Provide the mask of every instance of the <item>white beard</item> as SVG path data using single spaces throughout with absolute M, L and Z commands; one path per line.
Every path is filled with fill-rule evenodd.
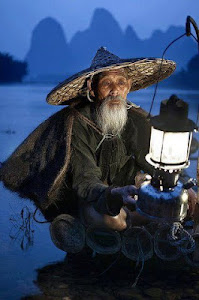
M 127 121 L 127 113 L 126 100 L 124 100 L 121 96 L 117 96 L 115 97 L 111 96 L 106 98 L 105 98 L 102 103 L 97 110 L 97 123 L 101 130 L 102 130 L 103 134 L 107 134 L 120 135 Z M 111 104 L 111 100 L 112 102 L 114 100 L 118 100 L 121 102 L 118 104 Z

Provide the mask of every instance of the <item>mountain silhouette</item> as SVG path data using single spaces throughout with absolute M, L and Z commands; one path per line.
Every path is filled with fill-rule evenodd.
M 142 40 L 137 35 L 133 27 L 128 25 L 124 33 L 116 20 L 110 12 L 103 8 L 99 8 L 95 10 L 89 26 L 86 30 L 77 32 L 68 44 L 62 28 L 57 21 L 51 18 L 44 18 L 35 28 L 32 35 L 32 39 L 30 49 L 25 59 L 28 63 L 29 69 L 29 78 L 42 78 L 46 77 L 59 80 L 67 76 L 90 66 L 93 57 L 99 47 L 104 46 L 110 51 L 123 58 L 140 57 L 161 57 L 164 50 L 171 42 L 185 32 L 184 26 L 171 26 L 164 32 L 160 30 L 155 30 L 150 38 Z M 177 62 L 177 70 L 186 69 L 188 62 L 197 52 L 196 46 L 193 40 L 185 36 L 170 47 L 165 56 L 167 58 Z
M 140 56 L 140 52 L 142 48 L 142 41 L 140 40 L 132 26 L 128 25 L 126 29 L 124 35 L 123 44 L 120 45 L 121 49 L 121 56 L 129 57 L 133 57 Z
M 199 88 L 199 84 L 198 80 L 199 76 L 199 56 L 198 54 L 194 56 L 193 56 L 188 63 L 187 66 L 186 70 L 184 69 L 181 70 L 181 71 L 169 78 L 165 81 L 161 82 L 161 85 L 165 87 L 183 88 L 186 89 L 198 90 Z
M 106 10 L 101 8 L 95 10 L 92 20 L 88 29 L 84 31 L 80 31 L 75 34 L 70 43 L 70 49 L 73 56 L 73 65 L 71 65 L 71 69 L 75 72 L 81 69 L 83 69 L 89 66 L 94 55 L 98 48 L 102 46 L 106 46 L 109 51 L 119 53 L 121 43 L 123 39 L 123 33 L 119 25 L 112 15 Z
M 160 30 L 157 30 L 153 32 L 152 36 L 148 39 L 143 41 L 143 47 L 144 53 L 143 53 L 145 56 L 147 51 L 148 55 L 155 56 L 161 56 L 163 52 L 166 48 L 172 41 L 180 36 L 185 33 L 185 28 L 182 26 L 170 26 L 165 33 Z M 187 64 L 191 57 L 197 53 L 197 48 L 193 40 L 191 39 L 186 36 L 175 42 L 175 44 L 171 45 L 167 52 L 165 56 L 170 59 L 174 60 L 177 64 L 177 70 L 180 71 L 180 69 L 184 67 L 185 68 Z
M 67 72 L 68 64 L 71 58 L 70 59 L 69 47 L 66 40 L 64 32 L 61 26 L 57 21 L 49 17 L 44 19 L 37 25 L 33 31 L 32 36 L 31 45 L 29 50 L 25 59 L 28 64 L 29 74 L 31 78 L 42 78 L 46 76 L 54 76 L 54 77 L 66 74 Z

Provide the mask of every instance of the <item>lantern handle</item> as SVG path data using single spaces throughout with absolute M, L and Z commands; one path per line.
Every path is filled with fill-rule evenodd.
M 147 118 L 150 119 L 151 115 L 151 113 L 153 105 L 156 95 L 159 82 L 160 75 L 162 66 L 163 59 L 165 54 L 172 44 L 173 44 L 177 41 L 185 36 L 191 36 L 194 38 L 198 45 L 198 53 L 199 51 L 199 30 L 197 24 L 194 19 L 190 16 L 187 16 L 185 28 L 185 33 L 181 35 L 175 39 L 170 43 L 169 44 L 165 49 L 162 55 L 161 60 L 162 60 L 159 68 L 159 72 L 158 79 L 156 83 L 154 92 L 153 97 L 152 99 L 150 108 L 148 113 Z M 191 32 L 191 24 L 192 24 L 194 28 L 196 33 L 196 38 Z
M 186 23 L 186 35 L 188 36 L 192 35 L 194 37 L 191 32 L 191 24 L 192 24 L 195 30 L 195 31 L 197 38 L 197 42 L 199 42 L 199 30 L 197 24 L 194 19 L 190 16 L 187 16 Z

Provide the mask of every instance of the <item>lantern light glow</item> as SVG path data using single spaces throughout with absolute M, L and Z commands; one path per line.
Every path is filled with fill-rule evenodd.
M 151 135 L 149 152 L 146 156 L 147 162 L 154 167 L 152 178 L 140 187 L 138 198 L 136 205 L 136 210 L 140 214 L 159 221 L 174 222 L 181 222 L 186 217 L 188 208 L 188 194 L 187 189 L 194 185 L 194 181 L 193 180 L 186 184 L 183 184 L 179 179 L 181 171 L 189 166 L 189 156 L 193 130 L 197 128 L 197 126 L 193 121 L 188 119 L 188 104 L 181 99 L 179 99 L 176 95 L 172 95 L 169 99 L 163 100 L 160 107 L 160 114 L 157 116 L 151 117 L 150 121 L 151 125 Z
M 192 133 L 188 132 L 165 132 L 152 127 L 151 133 L 150 148 L 149 153 L 146 157 L 146 160 L 152 165 L 157 168 L 168 170 L 175 170 L 185 168 L 189 166 L 189 160 L 188 162 L 189 157 L 190 147 L 192 137 Z

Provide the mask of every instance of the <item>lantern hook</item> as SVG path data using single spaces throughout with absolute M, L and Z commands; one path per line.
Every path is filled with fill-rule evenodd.
M 163 60 L 165 54 L 172 44 L 173 44 L 185 36 L 191 36 L 194 38 L 198 45 L 198 53 L 199 51 L 199 30 L 197 24 L 194 19 L 190 16 L 187 16 L 185 27 L 185 33 L 176 38 L 167 46 L 163 52 L 161 59 L 162 59 L 159 69 L 159 73 L 157 82 L 156 83 L 154 92 L 153 97 L 151 103 L 150 109 L 147 117 L 150 118 L 153 105 L 156 95 L 159 82 L 159 80 L 161 72 Z M 191 24 L 192 24 L 194 28 L 196 33 L 196 38 L 191 32 Z
M 199 30 L 197 25 L 195 21 L 191 16 L 187 16 L 186 23 L 186 35 L 189 36 L 191 35 L 192 36 L 196 39 L 197 42 L 199 42 Z M 197 38 L 195 38 L 195 37 L 191 32 L 191 24 L 192 24 L 195 30 L 195 31 Z

